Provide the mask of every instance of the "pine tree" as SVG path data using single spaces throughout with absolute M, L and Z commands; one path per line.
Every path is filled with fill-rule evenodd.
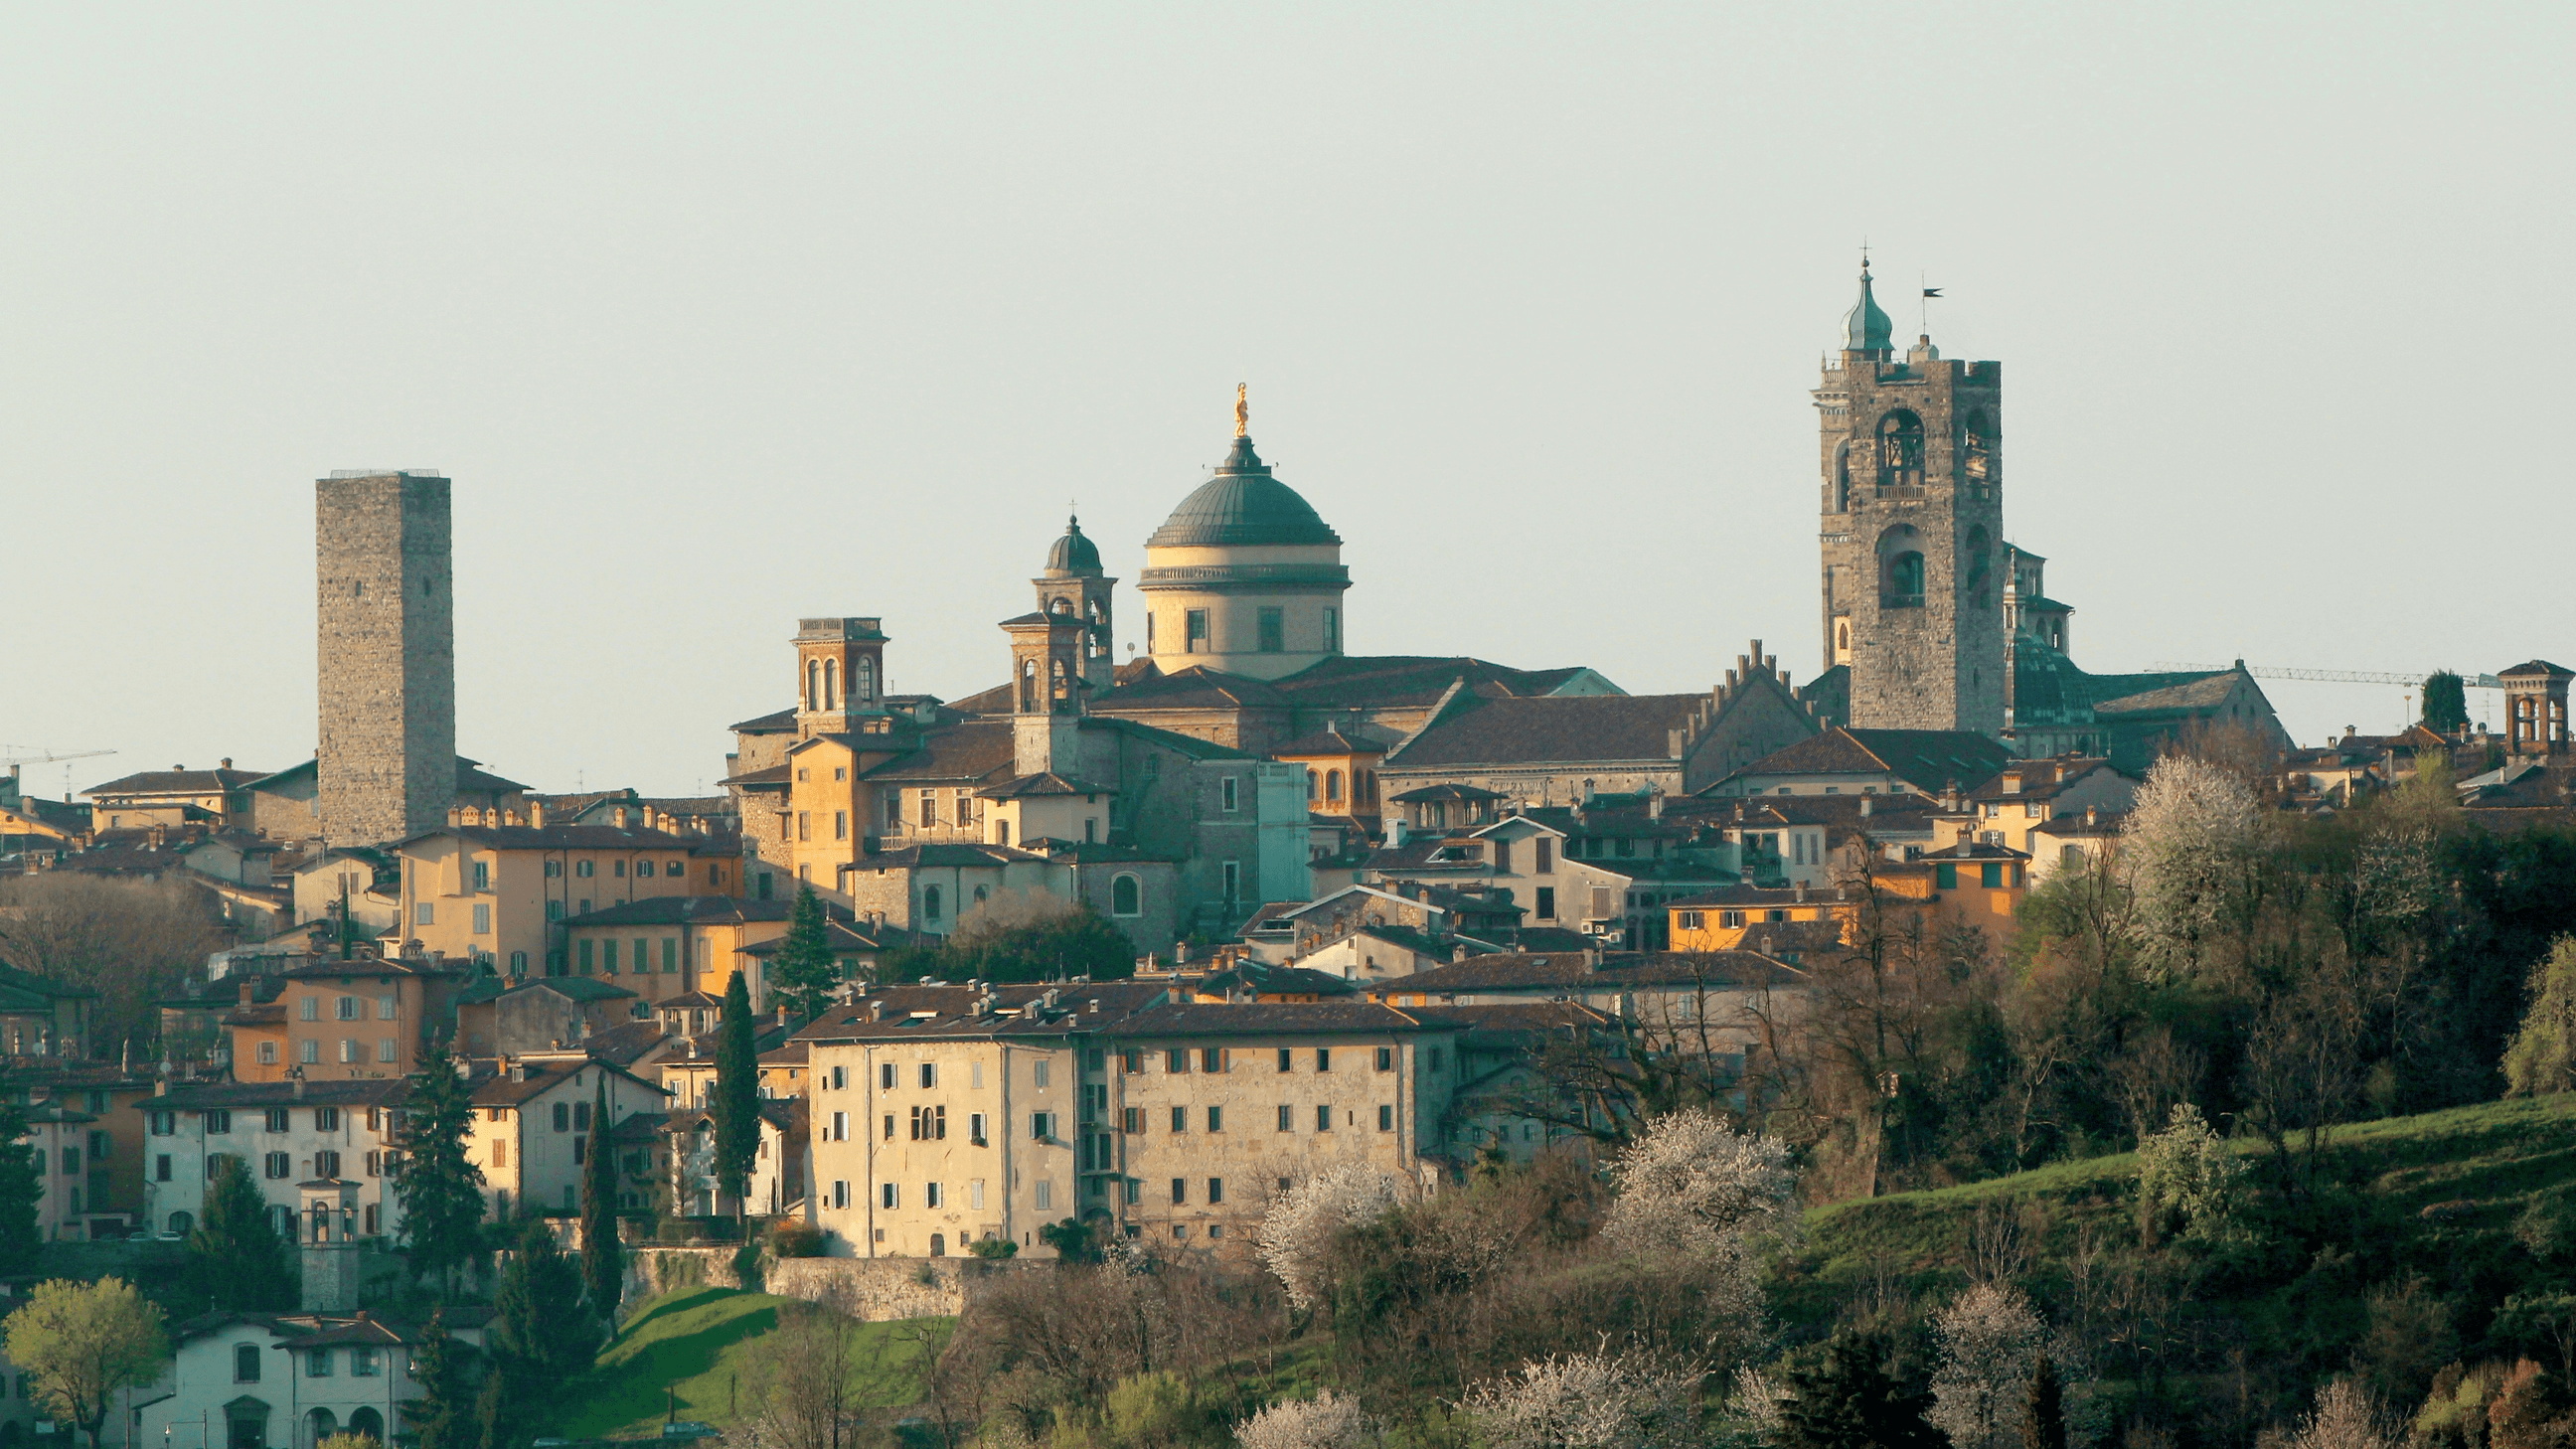
M 494 1296 L 495 1315 L 485 1333 L 493 1378 L 507 1381 L 497 1394 L 488 1382 L 478 1416 L 488 1449 L 495 1449 L 494 1433 L 517 1434 L 527 1427 L 520 1421 L 567 1379 L 590 1368 L 597 1352 L 598 1332 L 582 1300 L 583 1284 L 579 1267 L 562 1252 L 550 1227 L 541 1219 L 530 1219 L 522 1228 Z
M 403 1420 L 418 1436 L 416 1449 L 476 1449 L 477 1433 L 476 1404 L 440 1312 L 434 1312 L 417 1347 L 411 1353 L 410 1373 L 423 1396 L 403 1404 Z
M 424 1055 L 405 1102 L 401 1157 L 394 1171 L 394 1187 L 404 1215 L 404 1229 L 414 1273 L 423 1276 L 436 1275 L 452 1286 L 454 1270 L 481 1258 L 484 1177 L 468 1155 L 467 1140 L 472 1128 L 472 1095 L 444 1043 L 434 1043 Z
M 272 1227 L 267 1203 L 241 1156 L 227 1153 L 216 1156 L 217 1171 L 204 1200 L 202 1222 L 187 1239 L 185 1278 L 194 1296 L 210 1311 L 268 1312 L 293 1310 L 300 1294 L 300 1275 L 291 1248 Z
M 2028 1393 L 2022 1435 L 2024 1449 L 2067 1449 L 2068 1441 L 2063 1411 L 2062 1384 L 2053 1360 L 2044 1353 L 2037 1362 Z
M 1888 1350 L 1883 1338 L 1843 1332 L 1825 1344 L 1818 1359 L 1787 1374 L 1795 1400 L 1783 1405 L 1783 1442 L 1787 1449 L 1946 1449 L 1947 1440 L 1924 1419 L 1931 1402 L 1930 1395 L 1906 1393 L 1882 1368 Z
M 747 1211 L 748 1185 L 760 1138 L 759 1098 L 753 1021 L 745 975 L 738 970 L 728 979 L 716 1060 L 717 1080 L 711 1108 L 717 1132 L 716 1173 L 719 1191 L 734 1197 L 738 1221 Z
M 591 1308 L 606 1324 L 613 1324 L 622 1293 L 623 1263 L 617 1208 L 618 1183 L 613 1146 L 606 1070 L 601 1070 L 592 1119 L 593 1129 L 582 1182 L 583 1270 Z
M 42 1245 L 38 1210 L 44 1190 L 33 1150 L 22 1145 L 29 1129 L 12 1085 L 0 1079 L 0 1275 L 14 1275 L 34 1272 Z
M 771 966 L 772 987 L 779 1001 L 793 1016 L 808 1020 L 821 1014 L 831 1003 L 839 980 L 838 964 L 832 954 L 824 908 L 809 883 L 801 885 L 787 933 Z

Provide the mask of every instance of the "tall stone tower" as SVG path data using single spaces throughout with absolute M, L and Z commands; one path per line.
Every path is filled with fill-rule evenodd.
M 1840 358 L 1827 360 L 1815 399 L 1821 426 L 1824 665 L 1849 665 L 1850 722 L 1854 727 L 1967 730 L 1999 736 L 2004 727 L 2006 690 L 2005 551 L 2000 483 L 2000 363 L 1943 360 L 1925 335 L 1899 362 L 1892 351 L 1890 319 L 1875 302 L 1865 262 L 1858 301 L 1848 316 Z
M 443 824 L 456 784 L 450 480 L 424 471 L 351 470 L 317 481 L 319 747 L 317 751 L 317 812 L 326 838 L 334 845 L 395 841 Z

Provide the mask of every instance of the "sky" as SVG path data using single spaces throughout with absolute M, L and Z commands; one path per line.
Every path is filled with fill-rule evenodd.
M 1928 324 L 1945 356 L 2002 360 L 2007 533 L 2047 559 L 2080 665 L 2115 672 L 2169 661 L 2412 673 L 2576 656 L 2564 547 L 2574 458 L 2543 382 L 2568 334 L 2576 8 L 2556 6 L 859 6 L 0 6 L 1 754 L 116 750 L 28 772 L 45 794 L 171 763 L 284 769 L 315 739 L 313 480 L 337 468 L 438 468 L 454 480 L 459 750 L 534 788 L 712 792 L 736 721 L 789 703 L 798 616 L 881 615 L 890 689 L 958 697 L 1004 677 L 1004 636 L 1070 507 L 1131 584 L 1148 534 L 1224 454 L 1239 381 L 1262 453 L 1345 538 L 1354 653 L 1469 653 L 1525 668 L 1588 664 L 1633 693 L 1706 690 L 1758 636 L 1801 683 L 1819 669 L 1816 382 L 1868 244 L 1901 340 Z M 2266 682 L 2294 736 L 2399 726 L 2398 687 Z

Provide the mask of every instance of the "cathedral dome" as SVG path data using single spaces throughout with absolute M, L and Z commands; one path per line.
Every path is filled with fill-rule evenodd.
M 1082 533 L 1076 517 L 1069 517 L 1066 533 L 1054 542 L 1048 554 L 1046 569 L 1049 574 L 1058 575 L 1083 573 L 1098 574 L 1103 570 L 1101 556 L 1095 543 Z
M 1343 541 L 1299 494 L 1273 477 L 1270 468 L 1259 459 L 1248 437 L 1237 436 L 1227 459 L 1208 481 L 1188 495 L 1147 542 L 1148 547 L 1280 545 L 1338 545 Z

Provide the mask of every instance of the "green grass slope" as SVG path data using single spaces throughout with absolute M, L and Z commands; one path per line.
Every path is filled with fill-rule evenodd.
M 721 1288 L 703 1287 L 672 1291 L 639 1307 L 593 1370 L 570 1383 L 549 1410 L 554 1434 L 579 1439 L 651 1436 L 670 1411 L 670 1392 L 676 1389 L 678 1418 L 727 1426 L 752 1407 L 755 1362 L 763 1338 L 777 1329 L 780 1307 L 791 1299 Z M 946 1328 L 948 1320 L 922 1320 L 904 1324 L 864 1324 L 851 1379 L 864 1404 L 899 1405 L 917 1401 L 919 1344 L 909 1339 L 926 1323 Z
M 2557 1250 L 2516 1232 L 2516 1220 L 2535 1205 L 2576 1218 L 2576 1095 L 2503 1102 L 2337 1128 L 2298 1193 L 2284 1193 L 2267 1148 L 2239 1142 L 2263 1187 L 2259 1247 L 2193 1260 L 2183 1313 L 2220 1337 L 2293 1372 L 2340 1372 L 2370 1326 L 2370 1297 L 2412 1283 L 2445 1306 L 2443 1355 L 2470 1359 L 2531 1349 L 2495 1318 L 2506 1296 L 2561 1281 L 2576 1286 L 2576 1240 Z M 1963 1285 L 1980 1210 L 2003 1208 L 2037 1226 L 2030 1285 L 2046 1297 L 2066 1288 L 2071 1265 L 2087 1251 L 2110 1266 L 2144 1258 L 2132 1153 L 2064 1163 L 1979 1183 L 1825 1206 L 1807 1214 L 1807 1243 L 1774 1282 L 1777 1320 L 1821 1332 L 1854 1297 L 1892 1289 L 1936 1300 Z

